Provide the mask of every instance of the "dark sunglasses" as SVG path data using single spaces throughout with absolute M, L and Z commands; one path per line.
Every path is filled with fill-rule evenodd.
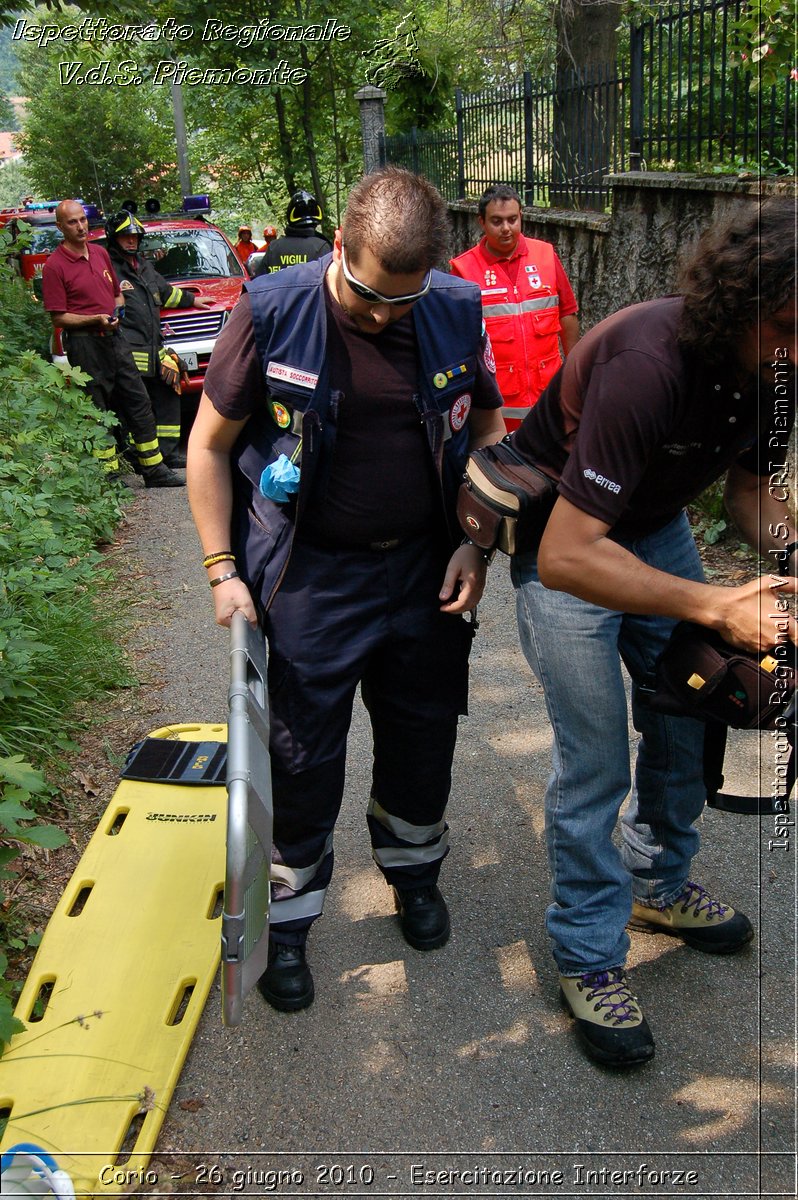
M 391 306 L 408 305 L 413 303 L 427 294 L 431 286 L 431 270 L 427 272 L 422 288 L 418 291 L 408 295 L 389 297 L 383 295 L 366 286 L 352 275 L 346 261 L 344 246 L 342 242 L 341 249 L 341 264 L 345 280 L 354 293 L 360 298 L 373 305 L 383 304 Z

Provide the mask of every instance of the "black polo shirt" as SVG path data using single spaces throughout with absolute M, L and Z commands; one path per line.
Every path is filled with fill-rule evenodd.
M 755 443 L 772 421 L 773 405 L 756 380 L 741 388 L 730 362 L 714 369 L 680 346 L 677 337 L 683 302 L 680 297 L 668 297 L 625 308 L 592 329 L 575 347 L 514 436 L 519 450 L 559 479 L 559 492 L 574 506 L 609 525 L 619 537 L 639 537 L 663 527 L 735 461 L 754 473 L 768 473 L 768 461 L 759 462 Z

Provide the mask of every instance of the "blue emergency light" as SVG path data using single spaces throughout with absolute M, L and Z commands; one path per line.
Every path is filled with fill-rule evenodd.
M 198 194 L 200 195 L 183 196 L 183 211 L 187 213 L 202 212 L 210 212 L 210 200 L 208 194 Z

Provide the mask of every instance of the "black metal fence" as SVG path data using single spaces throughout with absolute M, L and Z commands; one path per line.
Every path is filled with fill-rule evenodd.
M 747 5 L 744 0 L 681 0 L 661 8 L 658 15 L 633 28 L 630 43 L 632 74 L 630 153 L 633 170 L 641 161 L 652 167 L 692 168 L 695 164 L 730 166 L 757 165 L 762 167 L 795 166 L 796 125 L 795 86 L 789 77 L 774 87 L 751 90 L 749 74 L 731 63 L 730 28 Z
M 491 183 L 504 182 L 514 186 L 527 204 L 601 210 L 609 199 L 602 182 L 604 174 L 644 168 L 677 170 L 751 166 L 795 168 L 796 121 L 795 84 L 789 77 L 773 88 L 751 91 L 748 76 L 730 61 L 729 28 L 746 0 L 677 0 L 631 31 L 629 68 L 622 64 L 559 73 L 550 79 L 534 80 L 527 71 L 518 82 L 475 94 L 455 93 L 456 127 L 452 131 L 428 133 L 417 130 L 383 139 L 382 158 L 426 174 L 449 200 L 475 198 Z

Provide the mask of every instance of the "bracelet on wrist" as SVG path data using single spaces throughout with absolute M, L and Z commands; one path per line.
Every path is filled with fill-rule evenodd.
M 238 571 L 231 571 L 215 578 L 209 581 L 209 585 L 212 589 L 227 581 L 240 578 Z
M 798 541 L 793 541 L 785 547 L 778 565 L 778 574 L 781 576 L 786 576 L 790 574 L 789 567 L 790 560 L 792 556 L 798 548 Z
M 476 543 L 467 535 L 463 537 L 460 546 L 472 546 L 481 554 L 487 565 L 491 564 L 495 555 L 495 547 L 490 550 L 485 550 Z
M 203 567 L 208 568 L 224 561 L 230 561 L 235 562 L 235 557 L 231 551 L 227 550 L 221 552 L 217 552 L 207 555 L 203 560 Z

